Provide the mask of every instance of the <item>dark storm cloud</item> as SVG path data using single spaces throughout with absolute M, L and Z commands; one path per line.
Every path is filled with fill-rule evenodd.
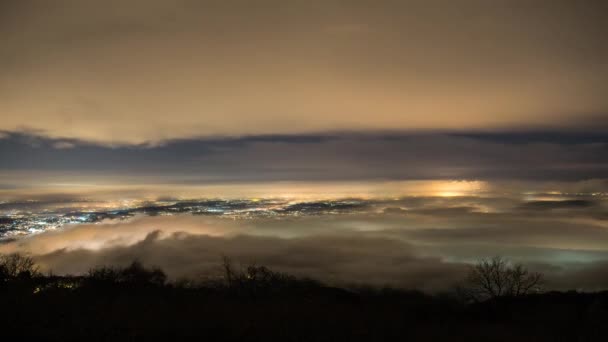
M 606 125 L 607 102 L 604 89 L 608 75 L 608 49 L 605 41 L 607 5 L 602 1 L 390 1 L 263 1 L 64 0 L 50 1 L 4 0 L 0 9 L 0 130 L 15 132 L 33 129 L 53 138 L 90 140 L 108 145 L 154 143 L 183 138 L 345 131 L 440 129 L 576 128 L 593 129 Z
M 0 155 L 3 160 L 0 169 L 5 172 L 17 170 L 71 172 L 79 173 L 84 176 L 107 172 L 134 177 L 159 177 L 158 181 L 182 182 L 223 181 L 297 180 L 434 179 L 473 179 L 496 180 L 504 179 L 537 180 L 568 180 L 603 179 L 608 173 L 608 135 L 592 135 L 587 138 L 581 133 L 573 140 L 547 139 L 540 136 L 562 136 L 557 133 L 532 134 L 524 139 L 519 133 L 514 141 L 510 136 L 485 134 L 481 137 L 474 135 L 429 133 L 353 134 L 336 134 L 329 135 L 277 136 L 255 136 L 239 138 L 180 140 L 156 146 L 125 146 L 108 147 L 72 140 L 55 140 L 32 135 L 10 134 L 0 140 Z

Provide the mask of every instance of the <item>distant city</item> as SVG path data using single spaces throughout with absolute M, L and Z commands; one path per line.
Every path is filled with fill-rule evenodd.
M 324 200 L 273 198 L 225 199 L 175 199 L 100 201 L 82 199 L 78 200 L 55 200 L 0 201 L 0 241 L 62 228 L 71 225 L 100 223 L 105 220 L 124 220 L 137 216 L 200 215 L 236 220 L 261 219 L 279 220 L 313 216 L 344 215 L 361 213 L 372 214 L 412 214 L 435 215 L 439 211 L 453 210 L 452 214 L 462 209 L 467 212 L 489 214 L 503 212 L 516 212 L 529 216 L 536 212 L 546 214 L 548 210 L 555 214 L 573 209 L 588 211 L 586 215 L 607 219 L 605 210 L 608 197 L 608 193 L 535 193 L 530 192 L 510 197 L 478 196 L 454 196 L 445 194 L 434 196 L 414 196 L 394 198 L 375 199 L 353 198 Z
M 264 218 L 274 218 L 278 219 L 310 215 L 331 214 L 344 214 L 363 211 L 373 203 L 367 200 L 343 200 L 303 202 L 297 202 L 285 200 L 260 199 L 219 200 L 212 200 L 154 201 L 133 201 L 121 206 L 108 204 L 91 208 L 86 202 L 78 202 L 76 206 L 68 203 L 57 208 L 47 206 L 42 202 L 33 201 L 0 203 L 0 209 L 3 209 L 0 218 L 0 239 L 9 239 L 13 237 L 33 234 L 56 229 L 69 225 L 88 223 L 96 223 L 106 220 L 124 220 L 138 215 L 157 216 L 167 216 L 179 214 L 205 215 L 233 219 Z

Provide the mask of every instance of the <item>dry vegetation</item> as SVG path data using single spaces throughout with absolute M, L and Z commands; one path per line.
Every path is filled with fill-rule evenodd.
M 0 320 L 5 336 L 41 340 L 83 340 L 106 341 L 192 337 L 216 341 L 295 341 L 388 341 L 392 340 L 435 341 L 600 341 L 608 339 L 608 293 L 538 292 L 542 277 L 520 265 L 512 264 L 501 258 L 482 260 L 472 268 L 457 292 L 432 295 L 404 289 L 356 288 L 339 288 L 327 286 L 315 280 L 304 279 L 273 271 L 263 266 L 236 267 L 227 257 L 222 261 L 223 277 L 217 280 L 168 282 L 163 271 L 134 262 L 126 267 L 98 267 L 81 276 L 42 275 L 31 258 L 14 254 L 0 257 Z

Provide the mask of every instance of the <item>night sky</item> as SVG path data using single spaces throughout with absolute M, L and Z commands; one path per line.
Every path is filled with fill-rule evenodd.
M 124 200 L 227 198 L 238 199 L 281 198 L 296 202 L 357 198 L 379 209 L 334 218 L 325 214 L 287 221 L 202 219 L 184 215 L 75 226 L 24 237 L 0 245 L 0 250 L 33 252 L 44 267 L 75 274 L 100 261 L 127 262 L 129 256 L 164 265 L 170 275 L 183 276 L 212 264 L 222 252 L 260 261 L 297 273 L 323 276 L 330 269 L 337 282 L 368 276 L 375 283 L 388 283 L 433 290 L 455 279 L 465 263 L 498 252 L 547 273 L 554 288 L 608 288 L 605 272 L 608 262 L 608 59 L 608 1 L 260 1 L 60 0 L 54 1 L 0 0 L 0 216 L 21 215 L 32 208 L 21 204 L 42 201 L 47 211 L 58 203 L 104 202 L 107 208 Z M 373 268 L 388 260 L 403 260 L 407 267 Z M 377 204 L 389 198 L 397 202 Z

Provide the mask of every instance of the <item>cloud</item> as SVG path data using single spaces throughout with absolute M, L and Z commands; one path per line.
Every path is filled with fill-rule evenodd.
M 57 149 L 70 149 L 75 147 L 76 146 L 74 143 L 65 141 L 58 141 L 53 144 L 53 147 Z
M 2 2 L 0 39 L 3 43 L 0 67 L 0 130 L 15 132 L 25 128 L 38 130 L 48 137 L 93 141 L 109 145 L 157 143 L 182 138 L 370 130 L 487 129 L 549 126 L 595 128 L 604 123 L 608 104 L 603 91 L 607 76 L 604 62 L 608 53 L 603 40 L 606 27 L 603 4 L 541 1 L 532 6 L 521 4 L 490 4 L 479 2 L 358 2 L 346 5 L 338 1 L 264 1 L 254 6 L 248 1 L 178 1 L 169 5 L 164 1 L 56 1 L 52 4 L 11 0 Z
M 530 201 L 525 203 L 520 207 L 524 210 L 538 210 L 542 211 L 551 210 L 567 209 L 576 208 L 587 208 L 596 204 L 592 201 L 584 200 L 563 200 L 549 201 L 546 200 L 542 201 Z
M 160 266 L 173 278 L 187 277 L 195 278 L 217 274 L 219 263 L 223 255 L 229 256 L 236 262 L 245 265 L 254 263 L 267 266 L 277 270 L 297 275 L 311 277 L 335 284 L 364 284 L 401 286 L 432 291 L 445 288 L 445 284 L 456 282 L 462 274 L 464 265 L 446 263 L 437 258 L 416 256 L 411 252 L 406 244 L 386 239 L 351 237 L 316 237 L 285 239 L 269 237 L 238 236 L 230 238 L 177 234 L 160 240 L 155 233 L 151 233 L 147 238 L 131 246 L 105 249 L 95 252 L 88 250 L 58 251 L 37 257 L 37 261 L 59 273 L 82 273 L 95 264 L 123 265 L 137 258 L 145 263 Z
M 229 235 L 236 227 L 227 224 L 213 221 L 208 221 L 203 218 L 191 216 L 182 216 L 176 218 L 168 217 L 137 217 L 129 221 L 114 221 L 110 220 L 97 224 L 78 225 L 55 231 L 51 231 L 35 236 L 16 241 L 16 242 L 0 246 L 0 250 L 5 252 L 20 251 L 39 254 L 49 253 L 56 250 L 88 249 L 95 250 L 117 246 L 128 246 L 145 239 L 148 234 L 161 230 L 163 234 L 186 233 L 217 236 L 222 235 Z
M 378 180 L 463 179 L 496 180 L 579 181 L 598 179 L 592 192 L 607 188 L 601 182 L 608 172 L 608 140 L 596 137 L 590 140 L 577 135 L 562 142 L 554 140 L 544 141 L 539 133 L 512 139 L 528 139 L 523 141 L 514 141 L 500 134 L 481 137 L 433 133 L 416 133 L 335 134 L 331 135 L 257 136 L 227 139 L 180 140 L 153 147 L 107 147 L 75 141 L 56 140 L 27 135 L 14 135 L 0 142 L 0 150 L 3 160 L 0 170 L 29 170 L 43 172 L 76 173 L 75 178 L 86 178 L 88 174 L 97 183 L 105 177 L 122 175 L 135 185 L 140 180 L 145 183 L 168 182 L 193 184 L 198 183 L 244 181 Z M 42 178 L 27 176 L 28 181 Z M 33 140 L 37 143 L 35 148 L 30 145 Z
M 548 289 L 578 288 L 591 289 L 605 288 L 607 284 L 602 272 L 608 259 L 608 233 L 605 219 L 593 219 L 589 212 L 606 210 L 604 202 L 583 208 L 562 209 L 549 218 L 541 211 L 519 215 L 519 201 L 476 198 L 435 199 L 431 198 L 408 198 L 387 203 L 381 201 L 371 202 L 365 213 L 335 215 L 322 214 L 305 217 L 286 219 L 251 218 L 247 220 L 237 220 L 185 215 L 146 217 L 137 217 L 124 221 L 107 221 L 97 224 L 83 224 L 8 241 L 0 245 L 0 253 L 19 252 L 32 254 L 45 270 L 51 269 L 57 273 L 82 273 L 97 265 L 123 265 L 137 258 L 145 263 L 160 266 L 173 278 L 187 277 L 194 278 L 216 274 L 221 256 L 226 255 L 243 264 L 256 263 L 294 274 L 313 277 L 332 283 L 361 283 L 397 286 L 435 291 L 448 289 L 465 275 L 467 263 L 498 254 L 546 274 Z M 400 211 L 381 212 L 387 207 L 401 207 Z M 469 202 L 469 207 L 452 207 L 459 202 Z M 479 211 L 483 208 L 502 212 L 486 213 Z
M 563 290 L 572 289 L 579 289 L 600 291 L 608 289 L 608 261 L 603 260 L 587 264 L 583 264 L 573 265 L 570 270 L 559 269 L 555 270 L 554 281 L 555 287 Z
M 162 267 L 173 278 L 187 277 L 195 278 L 216 273 L 221 256 L 226 255 L 243 264 L 256 263 L 294 274 L 313 277 L 332 283 L 351 283 L 400 286 L 430 290 L 436 290 L 457 279 L 462 272 L 464 265 L 445 263 L 438 257 L 419 256 L 410 245 L 401 241 L 379 237 L 352 236 L 336 230 L 332 233 L 319 234 L 317 229 L 289 237 L 285 231 L 283 237 L 276 235 L 272 227 L 265 226 L 263 221 L 255 225 L 214 220 L 190 216 L 173 216 L 169 217 L 141 217 L 125 222 L 107 222 L 99 224 L 81 225 L 11 241 L 0 246 L 0 253 L 19 252 L 32 254 L 44 269 L 63 274 L 80 274 L 97 265 L 122 265 L 135 259 Z M 283 229 L 289 231 L 303 229 L 300 225 L 292 226 L 288 224 Z

